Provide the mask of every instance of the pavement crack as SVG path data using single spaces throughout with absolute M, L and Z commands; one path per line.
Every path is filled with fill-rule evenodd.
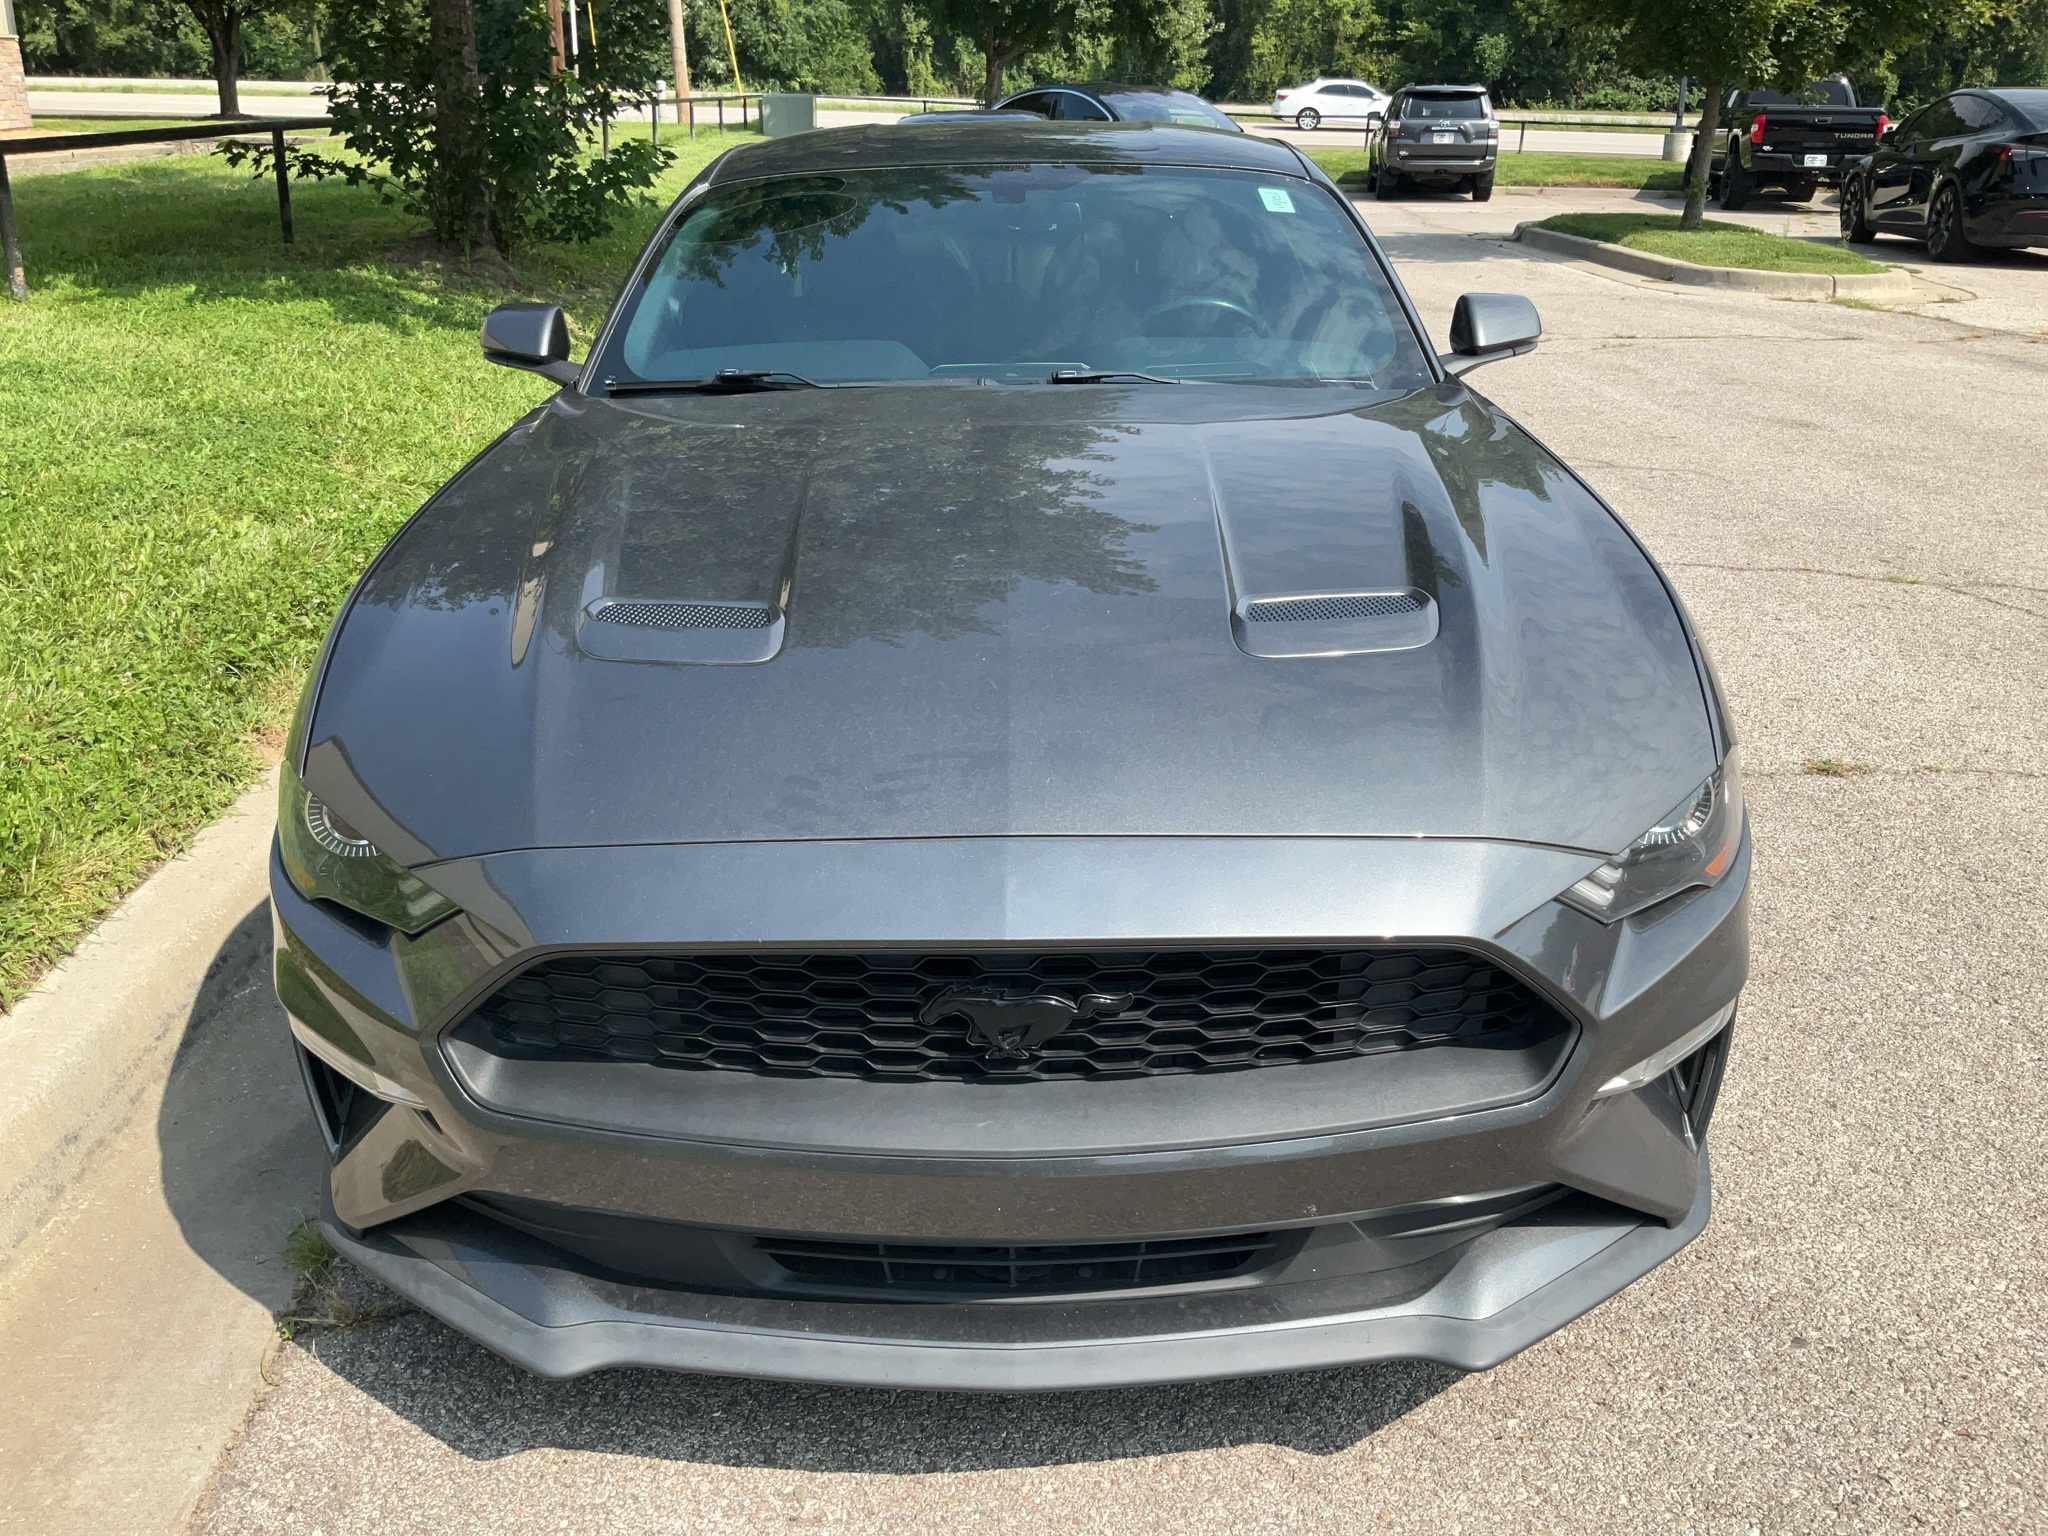
M 1686 569 L 1710 570 L 1742 574 L 1814 575 L 1886 585 L 1927 587 L 1972 599 L 1989 605 L 2047 620 L 2048 612 L 2019 603 L 2002 600 L 1970 587 L 1927 578 L 1902 578 L 1897 576 L 1840 570 L 1807 565 L 1743 565 L 1715 562 L 1661 561 L 1667 570 Z M 2015 590 L 2034 595 L 2048 596 L 2042 589 L 2010 583 L 1984 583 L 2006 590 Z

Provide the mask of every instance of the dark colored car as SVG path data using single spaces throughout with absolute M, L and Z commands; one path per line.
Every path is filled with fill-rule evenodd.
M 1150 122 L 1243 131 L 1240 125 L 1219 109 L 1190 92 L 1165 87 L 1135 86 L 1106 83 L 1040 85 L 1012 95 L 998 103 L 994 111 L 1024 112 L 1059 122 Z
M 1631 533 L 1573 473 L 1462 380 L 1474 364 L 1529 350 L 1541 326 L 1524 298 L 1467 294 L 1440 358 L 1359 214 L 1312 161 L 1268 139 L 1149 124 L 939 124 L 830 130 L 736 148 L 699 175 L 664 218 L 581 365 L 558 309 L 510 305 L 485 321 L 486 355 L 563 385 L 441 489 L 373 562 L 335 623 L 290 731 L 273 874 L 277 982 L 332 1162 L 323 1226 L 352 1261 L 518 1363 L 556 1376 L 622 1364 L 899 1386 L 1020 1389 L 1173 1380 L 1415 1355 L 1483 1368 L 1559 1327 L 1684 1247 L 1709 1218 L 1706 1135 L 1745 970 L 1749 846 L 1735 752 L 1715 681 L 1677 597 Z
M 1412 186 L 1450 187 L 1469 192 L 1476 202 L 1491 199 L 1499 151 L 1499 126 L 1484 86 L 1405 86 L 1394 94 L 1384 117 L 1368 134 L 1368 177 L 1370 186 L 1381 200 L 1394 199 Z
M 1874 153 L 1856 163 L 1845 176 L 1840 207 L 1842 236 L 1850 242 L 1869 243 L 1882 231 L 1923 240 L 1933 260 L 1964 260 L 1993 248 L 2048 247 L 2048 89 L 1971 90 L 1957 91 L 1922 108 L 1886 133 Z
M 1756 89 L 1729 92 L 1721 117 L 1728 133 L 1709 176 L 1719 207 L 1738 211 L 1761 188 L 1776 187 L 1792 201 L 1810 201 L 1821 185 L 1839 183 L 1844 166 L 1876 145 L 1889 120 L 1881 107 L 1858 105 L 1852 82 L 1839 76 L 1813 83 L 1796 92 Z

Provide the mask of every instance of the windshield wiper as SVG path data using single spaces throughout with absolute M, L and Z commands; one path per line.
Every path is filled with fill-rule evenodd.
M 793 388 L 821 388 L 828 387 L 802 375 L 784 370 L 724 368 L 700 379 L 669 381 L 645 380 L 619 381 L 608 379 L 604 383 L 608 394 L 615 395 L 700 392 L 709 393 L 736 393 Z
M 1062 369 L 1051 374 L 1043 381 L 1049 384 L 1083 384 L 1130 381 L 1163 384 L 1180 384 L 1181 380 L 1160 377 L 1144 373 L 1127 371 L 1087 371 L 1075 369 Z

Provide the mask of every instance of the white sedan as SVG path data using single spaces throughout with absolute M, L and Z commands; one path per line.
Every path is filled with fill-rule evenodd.
M 1363 124 L 1369 113 L 1384 113 L 1389 94 L 1366 82 L 1347 79 L 1319 79 L 1307 84 L 1282 90 L 1274 97 L 1271 110 L 1276 118 L 1293 120 L 1302 130 L 1313 130 L 1326 121 Z

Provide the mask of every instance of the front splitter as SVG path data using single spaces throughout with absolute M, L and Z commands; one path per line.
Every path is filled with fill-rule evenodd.
M 745 1326 L 633 1305 L 635 1295 L 670 1306 L 689 1297 L 602 1284 L 571 1270 L 509 1262 L 473 1247 L 377 1229 L 354 1237 L 327 1210 L 321 1225 L 331 1244 L 351 1261 L 449 1325 L 534 1373 L 560 1379 L 620 1366 L 874 1387 L 980 1391 L 1023 1391 L 1142 1385 L 1322 1368 L 1393 1359 L 1425 1359 L 1467 1370 L 1487 1370 L 1598 1305 L 1679 1251 L 1705 1228 L 1711 1209 L 1711 1181 L 1704 1154 L 1696 1200 L 1679 1225 L 1658 1222 L 1508 1226 L 1476 1239 L 1447 1274 L 1419 1297 L 1383 1308 L 1235 1327 L 1127 1337 L 995 1341 L 885 1337 L 799 1326 Z M 820 1322 L 834 1309 L 814 1307 Z

